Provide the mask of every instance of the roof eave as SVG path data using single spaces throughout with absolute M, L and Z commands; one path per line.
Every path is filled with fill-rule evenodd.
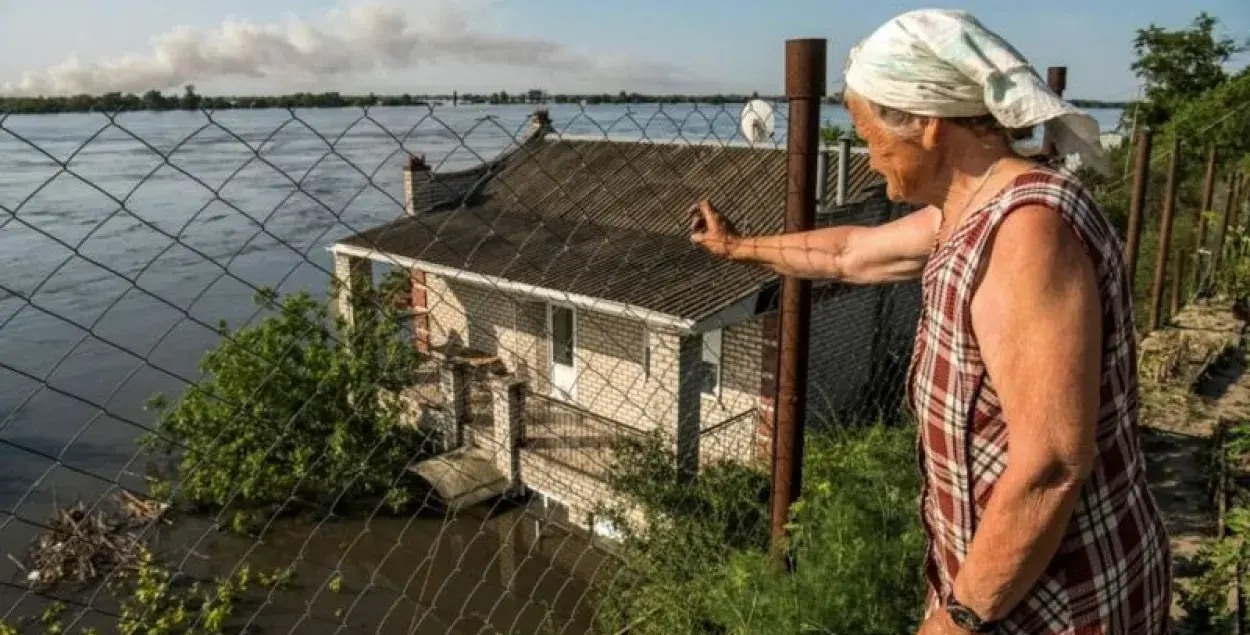
M 676 330 L 682 333 L 696 333 L 694 320 L 686 319 L 637 306 L 528 284 L 377 250 L 339 242 L 330 247 L 331 252 L 426 272 L 454 280 L 491 287 L 499 290 L 566 304 L 581 309 L 614 315 L 644 322 L 653 327 Z

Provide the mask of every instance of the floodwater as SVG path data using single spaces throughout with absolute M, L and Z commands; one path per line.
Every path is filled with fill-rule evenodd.
M 258 286 L 324 295 L 332 262 L 326 249 L 334 240 L 403 215 L 401 171 L 405 151 L 421 154 L 438 170 L 467 168 L 508 148 L 522 131 L 533 106 L 471 106 L 456 108 L 392 108 L 286 111 L 123 113 L 112 121 L 98 113 L 0 118 L 0 496 L 0 551 L 18 558 L 53 506 L 79 498 L 94 502 L 116 483 L 142 490 L 146 461 L 134 441 L 153 421 L 142 405 L 155 392 L 174 395 L 197 376 L 197 361 L 217 339 L 212 328 L 222 318 L 235 327 L 258 318 L 250 297 Z M 301 573 L 292 587 L 256 609 L 257 623 L 281 632 L 333 632 L 339 627 L 367 632 L 562 632 L 582 632 L 592 608 L 584 599 L 587 556 L 593 551 L 522 509 L 487 518 L 485 509 L 452 519 L 432 515 L 328 523 L 315 526 L 277 524 L 261 545 L 203 529 L 201 521 L 185 520 L 163 542 L 188 564 L 218 573 L 244 559 L 271 570 L 297 563 Z M 660 140 L 737 140 L 737 106 L 554 106 L 549 107 L 555 128 L 565 134 Z M 10 586 L 0 599 L 0 617 L 22 593 Z M 345 582 L 337 594 L 321 588 L 336 570 Z M 847 125 L 843 110 L 827 106 L 824 120 Z M 30 614 L 41 600 L 27 596 L 15 614 Z M 1096 112 L 1105 129 L 1114 125 L 1118 112 Z M 0 582 L 18 572 L 1 558 Z M 786 125 L 779 116 L 779 143 Z

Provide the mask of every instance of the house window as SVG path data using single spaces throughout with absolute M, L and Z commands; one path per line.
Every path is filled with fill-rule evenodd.
M 651 374 L 652 352 L 650 331 L 644 327 L 642 334 L 642 365 L 644 377 L 650 378 Z
M 415 347 L 419 345 L 422 333 L 418 323 L 425 315 L 424 311 L 409 309 L 397 312 L 396 317 L 398 324 L 399 337 L 404 343 Z
M 722 331 L 718 329 L 704 333 L 702 343 L 701 374 L 701 390 L 704 395 L 716 397 L 720 395 L 722 348 Z
M 553 360 L 556 364 L 573 367 L 574 347 L 574 335 L 573 328 L 574 324 L 573 309 L 566 307 L 553 305 L 551 309 Z

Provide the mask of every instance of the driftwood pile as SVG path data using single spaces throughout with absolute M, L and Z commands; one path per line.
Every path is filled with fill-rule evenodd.
M 101 504 L 90 506 L 80 500 L 69 507 L 56 509 L 46 523 L 47 527 L 28 547 L 26 561 L 20 564 L 10 556 L 26 573 L 26 579 L 35 589 L 45 589 L 63 584 L 80 585 L 93 583 L 114 572 L 134 570 L 147 550 L 140 532 L 154 523 L 162 520 L 169 506 L 161 502 L 141 499 L 122 491 L 113 505 Z

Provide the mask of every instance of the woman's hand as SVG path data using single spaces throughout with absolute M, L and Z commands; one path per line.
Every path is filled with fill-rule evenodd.
M 740 236 L 730 221 L 718 212 L 709 201 L 705 199 L 694 205 L 687 211 L 691 219 L 690 229 L 692 242 L 702 247 L 715 256 L 722 258 L 730 258 L 734 247 L 738 243 Z

